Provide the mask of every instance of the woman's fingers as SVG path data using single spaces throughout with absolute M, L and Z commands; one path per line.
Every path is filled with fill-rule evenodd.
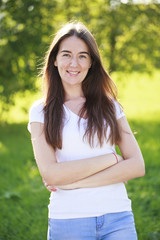
M 45 182 L 44 178 L 42 178 L 43 183 L 45 187 L 46 187 L 48 191 L 53 192 L 51 191 L 56 191 L 57 189 L 55 187 L 48 185 L 46 181 Z
M 55 187 L 51 186 L 47 186 L 47 188 L 46 186 L 47 190 L 51 191 L 50 192 L 54 191 L 58 191 L 57 190 Z

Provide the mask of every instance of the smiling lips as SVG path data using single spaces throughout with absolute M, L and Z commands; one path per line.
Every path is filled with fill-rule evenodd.
M 70 76 L 76 76 L 81 72 L 77 71 L 67 71 L 67 74 L 68 72 Z

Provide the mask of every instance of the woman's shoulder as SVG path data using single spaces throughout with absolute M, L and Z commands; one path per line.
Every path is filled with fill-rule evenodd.
M 118 100 L 114 99 L 113 98 L 114 108 L 115 106 L 116 117 L 117 119 L 121 119 L 120 118 L 125 116 L 122 106 L 119 102 Z
M 39 100 L 34 101 L 31 106 L 29 110 L 29 115 L 38 114 L 39 113 L 43 113 L 44 104 L 44 100 L 43 99 L 39 99 Z
M 31 106 L 30 109 L 30 110 L 35 109 L 43 109 L 44 107 L 44 99 L 40 99 L 35 101 L 34 101 Z
M 34 102 L 33 103 L 30 108 L 29 113 L 29 118 L 30 122 L 32 122 L 36 120 L 39 120 L 40 122 L 44 122 L 44 110 L 43 112 L 44 106 L 44 100 L 42 99 L 40 99 Z
M 44 110 L 43 112 L 44 105 L 44 101 L 45 100 L 41 99 L 36 101 L 31 105 L 29 112 L 29 118 L 28 129 L 30 133 L 31 131 L 30 123 L 31 124 L 33 122 L 37 122 L 44 123 Z

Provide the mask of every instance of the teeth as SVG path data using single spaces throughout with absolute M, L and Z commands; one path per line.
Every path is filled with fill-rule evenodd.
M 69 73 L 73 74 L 77 74 L 79 72 L 74 72 L 70 71 Z
M 67 71 L 69 74 L 74 75 L 76 76 L 79 72 L 78 71 L 74 72 L 76 71 Z

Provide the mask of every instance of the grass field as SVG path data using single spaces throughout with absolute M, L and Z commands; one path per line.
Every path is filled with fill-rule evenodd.
M 27 122 L 28 114 L 26 110 L 29 106 L 38 96 L 27 93 L 22 98 L 17 93 L 17 103 L 15 107 L 10 109 L 9 113 L 3 115 L 3 120 L 0 125 L 0 159 L 1 163 L 0 174 L 0 240 L 42 240 L 46 239 L 47 225 L 47 220 L 49 192 L 44 188 L 34 160 L 30 139 L 30 135 L 27 131 Z M 132 206 L 134 214 L 139 240 L 160 240 L 160 176 L 159 172 L 160 166 L 160 108 L 159 104 L 160 100 L 159 94 L 160 90 L 160 84 L 159 77 L 160 73 L 157 72 L 152 75 L 136 74 L 129 75 L 118 74 L 114 76 L 119 89 L 121 102 L 132 129 L 136 133 L 136 137 L 141 148 L 146 164 L 146 173 L 145 177 L 129 181 L 127 185 L 128 194 L 132 201 Z M 21 106 L 23 107 L 24 111 L 21 111 Z

